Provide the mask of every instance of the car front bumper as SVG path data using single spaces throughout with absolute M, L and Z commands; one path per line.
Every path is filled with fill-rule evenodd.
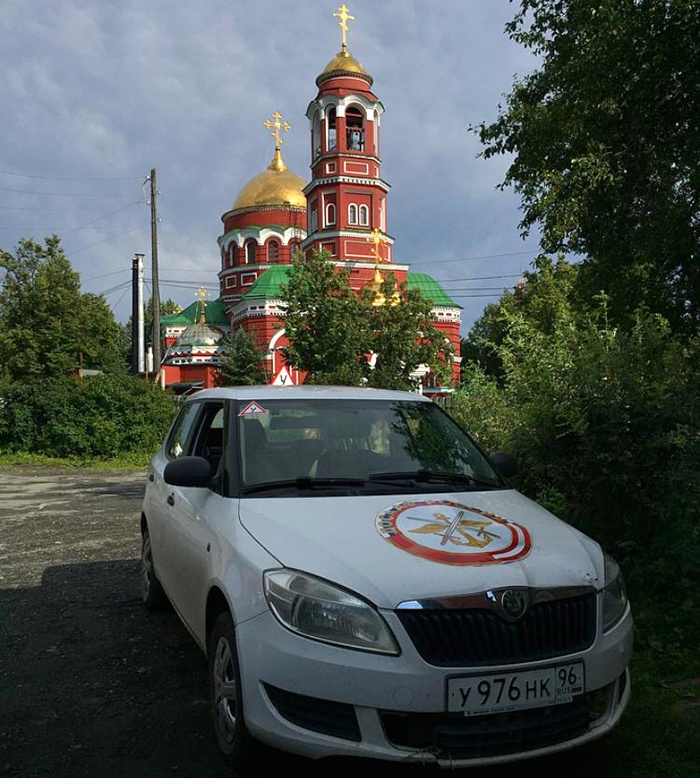
M 628 666 L 632 648 L 632 619 L 629 610 L 620 623 L 606 635 L 599 635 L 590 649 L 553 660 L 506 666 L 478 667 L 480 673 L 525 671 L 577 660 L 585 663 L 585 693 L 571 703 L 479 716 L 447 713 L 446 678 L 472 672 L 475 668 L 438 667 L 427 664 L 417 653 L 394 613 L 383 614 L 401 645 L 401 656 L 388 656 L 340 648 L 300 637 L 281 626 L 269 612 L 237 625 L 245 717 L 250 732 L 260 740 L 278 748 L 312 758 L 332 756 L 354 756 L 454 766 L 494 764 L 539 756 L 582 744 L 604 735 L 616 724 L 630 697 Z

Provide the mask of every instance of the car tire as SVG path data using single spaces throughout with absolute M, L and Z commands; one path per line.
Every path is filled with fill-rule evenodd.
M 147 527 L 144 527 L 142 534 L 141 577 L 141 599 L 149 610 L 159 610 L 166 604 L 166 597 L 163 589 L 155 573 L 150 536 Z
M 214 729 L 219 747 L 230 766 L 234 768 L 241 768 L 249 764 L 253 756 L 258 754 L 258 744 L 246 729 L 242 697 L 241 678 L 234 625 L 230 614 L 226 612 L 218 616 L 211 631 L 208 646 L 209 697 Z

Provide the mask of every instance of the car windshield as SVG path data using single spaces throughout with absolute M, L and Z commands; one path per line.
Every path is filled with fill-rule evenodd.
M 365 493 L 414 490 L 423 491 L 462 490 L 468 488 L 501 488 L 503 483 L 492 467 L 469 437 L 436 405 L 428 402 L 410 401 L 291 399 L 251 404 L 238 415 L 238 440 L 240 445 L 242 492 L 247 494 L 270 492 L 280 489 L 302 490 L 350 487 L 363 488 Z

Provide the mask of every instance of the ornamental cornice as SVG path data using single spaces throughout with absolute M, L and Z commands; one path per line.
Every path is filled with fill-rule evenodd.
M 329 176 L 315 179 L 306 186 L 302 191 L 307 198 L 314 190 L 322 186 L 341 184 L 350 185 L 373 186 L 382 190 L 387 194 L 391 187 L 387 182 L 379 178 L 362 178 L 350 176 Z

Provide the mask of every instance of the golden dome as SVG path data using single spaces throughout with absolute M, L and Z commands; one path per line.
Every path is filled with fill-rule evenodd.
M 266 170 L 252 178 L 241 190 L 233 206 L 233 210 L 256 207 L 269 206 L 288 206 L 300 208 L 306 208 L 306 198 L 302 191 L 306 185 L 306 180 L 288 170 L 286 165 L 282 159 L 280 151 L 276 149 L 275 154 L 271 163 Z
M 359 62 L 350 54 L 344 45 L 340 52 L 330 61 L 316 80 L 317 86 L 335 75 L 360 75 L 372 85 L 373 79 Z

